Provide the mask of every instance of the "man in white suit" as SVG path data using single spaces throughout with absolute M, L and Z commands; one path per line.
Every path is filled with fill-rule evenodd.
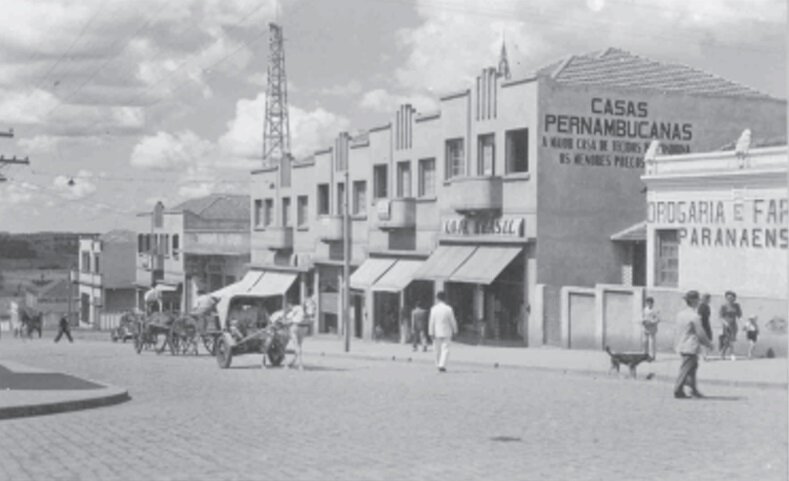
M 438 302 L 430 309 L 429 326 L 429 334 L 433 339 L 436 356 L 436 362 L 439 372 L 446 372 L 446 364 L 448 356 L 450 342 L 452 338 L 458 331 L 457 323 L 455 317 L 452 307 L 446 304 L 444 292 L 439 292 L 436 297 Z

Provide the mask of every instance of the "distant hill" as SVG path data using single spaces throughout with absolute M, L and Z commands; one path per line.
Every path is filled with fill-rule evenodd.
M 42 232 L 34 233 L 8 233 L 0 232 L 0 270 L 21 269 L 68 269 L 76 266 L 78 258 L 79 240 L 80 236 L 94 236 L 98 234 L 87 233 Z

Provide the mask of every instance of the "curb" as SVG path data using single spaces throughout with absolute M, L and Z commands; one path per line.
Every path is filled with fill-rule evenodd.
M 572 368 L 540 366 L 531 366 L 515 364 L 497 363 L 492 365 L 471 361 L 453 361 L 453 364 L 467 366 L 508 369 L 530 370 L 568 374 L 568 373 L 595 377 L 606 376 L 607 371 Z M 433 364 L 433 360 L 419 359 L 412 359 L 408 362 L 409 356 L 389 356 L 369 354 L 332 353 L 312 351 L 314 352 L 305 351 L 305 354 L 327 357 L 362 359 L 376 361 L 395 361 L 425 364 Z M 700 382 L 704 385 L 710 385 L 777 390 L 789 390 L 789 383 L 777 383 L 754 381 L 746 381 L 715 379 L 706 379 L 702 377 Z M 672 384 L 676 381 L 675 377 L 656 373 L 651 380 L 660 382 Z M 642 377 L 635 380 L 646 380 Z
M 5 419 L 45 415 L 103 407 L 122 403 L 131 399 L 127 391 L 108 388 L 104 388 L 112 392 L 105 395 L 87 398 L 36 404 L 0 407 L 0 420 Z

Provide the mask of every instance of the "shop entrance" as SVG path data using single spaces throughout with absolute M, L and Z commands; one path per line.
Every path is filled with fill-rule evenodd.
M 400 293 L 382 292 L 373 292 L 373 299 L 374 306 L 373 313 L 373 336 L 375 340 L 381 340 L 398 341 L 400 337 L 399 321 L 400 301 Z

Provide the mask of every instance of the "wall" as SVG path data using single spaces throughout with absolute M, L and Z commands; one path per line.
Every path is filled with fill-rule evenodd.
M 737 138 L 744 127 L 749 126 L 762 137 L 781 135 L 785 132 L 785 104 L 781 102 L 738 98 L 688 96 L 684 94 L 562 86 L 547 78 L 539 80 L 538 223 L 538 282 L 559 285 L 589 286 L 600 282 L 613 283 L 619 281 L 621 275 L 614 244 L 609 240 L 612 234 L 646 218 L 646 203 L 640 176 L 644 168 L 643 155 L 649 142 L 648 138 L 623 139 L 628 143 L 613 143 L 622 139 L 611 137 L 580 135 L 558 132 L 558 116 L 563 115 L 582 118 L 664 122 L 678 125 L 677 139 L 664 142 L 667 149 L 701 151 L 717 148 Z M 631 100 L 635 108 L 633 117 L 594 113 L 601 110 L 601 103 L 592 99 Z M 614 152 L 615 147 L 633 152 Z M 569 120 L 562 127 L 567 129 Z
M 136 242 L 102 242 L 102 253 L 100 257 L 100 268 L 102 276 L 102 284 L 104 288 L 123 287 L 129 287 L 133 285 L 135 281 L 135 265 L 137 247 Z
M 130 288 L 123 289 L 104 289 L 104 303 L 101 311 L 105 313 L 116 312 L 123 312 L 131 310 L 135 307 L 135 290 Z
M 657 231 L 661 229 L 677 230 L 679 234 L 678 281 L 676 287 L 722 293 L 727 290 L 735 290 L 739 295 L 760 296 L 779 299 L 785 298 L 789 284 L 786 271 L 789 243 L 789 203 L 786 191 L 784 170 L 765 173 L 744 169 L 731 173 L 714 169 L 705 174 L 688 175 L 685 181 L 673 180 L 669 182 L 648 181 L 652 186 L 649 195 L 648 212 L 648 285 L 659 285 L 660 281 L 656 277 Z M 714 211 L 715 215 L 694 216 L 693 222 L 689 217 L 691 210 L 700 211 L 700 207 Z M 785 163 L 786 149 L 780 153 L 780 158 Z M 773 239 L 768 243 L 767 234 Z M 720 159 L 720 163 L 726 163 L 726 159 Z

